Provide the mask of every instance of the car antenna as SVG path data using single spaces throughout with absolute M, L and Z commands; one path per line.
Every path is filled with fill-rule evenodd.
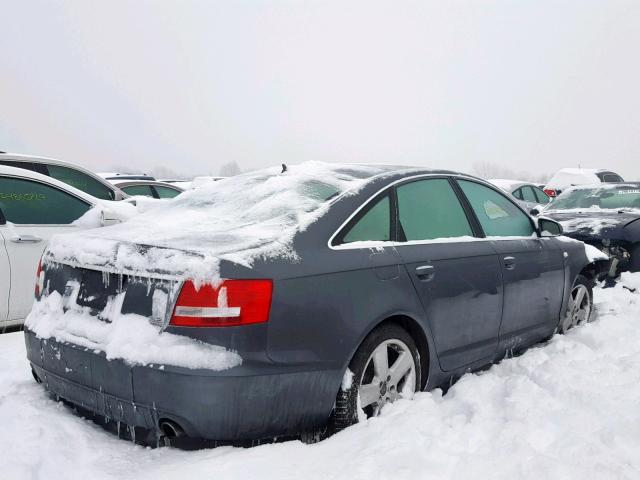
M 283 174 L 283 173 L 287 172 L 288 168 L 285 163 L 282 164 L 282 169 L 281 174 Z

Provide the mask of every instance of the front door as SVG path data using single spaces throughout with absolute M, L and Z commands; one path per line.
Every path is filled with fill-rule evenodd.
M 71 223 L 84 214 L 91 206 L 79 198 L 48 184 L 22 177 L 0 176 L 0 207 L 7 223 L 1 227 L 10 269 L 10 291 L 7 317 L 11 320 L 24 318 L 29 312 L 33 303 L 36 271 L 38 262 L 49 238 L 54 234 L 72 232 L 78 229 Z
M 476 238 L 470 222 L 455 192 L 447 178 L 430 178 L 404 183 L 396 188 L 398 220 L 397 231 L 398 241 L 397 248 L 423 305 L 427 320 L 430 325 L 441 368 L 447 372 L 480 361 L 491 361 L 497 348 L 503 301 L 501 272 L 498 257 L 489 242 Z
M 471 206 L 485 234 L 498 255 L 501 265 L 504 288 L 504 305 L 500 337 L 504 347 L 509 349 L 523 347 L 538 341 L 552 330 L 557 323 L 564 292 L 564 264 L 562 251 L 554 246 L 554 242 L 546 238 L 539 238 L 531 218 L 507 197 L 483 184 L 469 180 L 457 180 Z

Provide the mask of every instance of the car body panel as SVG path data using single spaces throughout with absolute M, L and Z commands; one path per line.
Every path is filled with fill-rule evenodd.
M 562 252 L 552 238 L 532 238 L 526 239 L 491 241 L 492 245 L 500 257 L 504 287 L 504 306 L 500 331 L 501 341 L 507 341 L 516 348 L 530 343 L 531 336 L 539 338 L 540 330 L 547 331 L 554 328 L 561 309 L 564 292 L 564 262 Z M 505 263 L 506 258 L 510 259 L 510 264 Z

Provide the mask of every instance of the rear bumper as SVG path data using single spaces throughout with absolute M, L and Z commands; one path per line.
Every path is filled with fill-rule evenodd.
M 332 370 L 300 371 L 293 367 L 281 367 L 253 362 L 222 372 L 195 370 L 165 366 L 132 366 L 120 360 L 107 360 L 102 354 L 70 344 L 40 338 L 25 328 L 25 340 L 28 358 L 34 371 L 47 391 L 100 416 L 132 426 L 156 430 L 161 420 L 173 420 L 191 437 L 227 441 L 255 440 L 284 435 L 293 435 L 323 424 L 330 413 L 341 378 L 341 372 Z

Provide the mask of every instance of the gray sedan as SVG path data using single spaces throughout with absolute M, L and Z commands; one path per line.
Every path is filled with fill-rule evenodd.
M 534 219 L 504 192 L 477 178 L 455 172 L 404 167 L 311 163 L 279 167 L 232 177 L 216 188 L 188 191 L 168 204 L 122 224 L 53 239 L 44 255 L 37 288 L 37 301 L 24 326 L 27 354 L 35 379 L 53 395 L 120 426 L 127 425 L 137 439 L 196 437 L 226 441 L 255 440 L 307 433 L 320 437 L 377 414 L 398 398 L 409 398 L 417 391 L 447 386 L 466 372 L 476 370 L 590 319 L 593 303 L 591 286 L 600 268 L 599 259 L 587 255 L 584 243 L 557 237 L 563 230 L 554 220 Z

